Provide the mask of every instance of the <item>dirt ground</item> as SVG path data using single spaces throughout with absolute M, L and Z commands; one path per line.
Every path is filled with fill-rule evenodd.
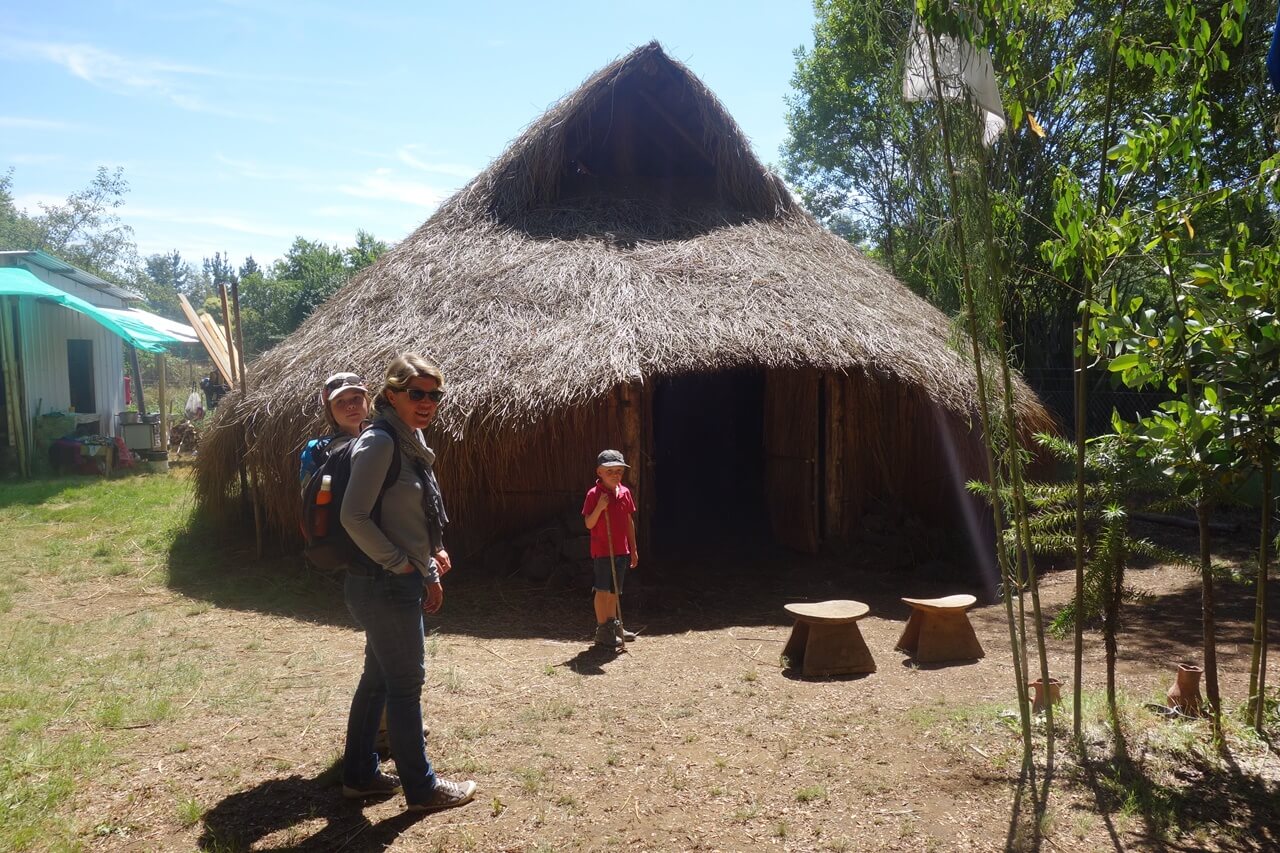
M 425 817 L 406 816 L 399 798 L 363 804 L 342 800 L 335 767 L 363 647 L 332 580 L 312 579 L 321 594 L 295 610 L 240 576 L 231 550 L 224 578 L 180 581 L 142 596 L 102 596 L 96 606 L 138 626 L 132 641 L 165 649 L 201 671 L 189 698 L 170 720 L 117 734 L 123 760 L 96 778 L 78 799 L 74 816 L 90 849 L 113 850 L 501 851 L 994 850 L 1264 850 L 1280 848 L 1280 762 L 1272 749 L 1235 724 L 1223 758 L 1210 748 L 1205 721 L 1164 721 L 1143 704 L 1161 699 L 1178 660 L 1199 660 L 1199 577 L 1183 567 L 1151 566 L 1133 571 L 1130 583 L 1150 595 L 1132 607 L 1120 651 L 1127 762 L 1114 762 L 1099 698 L 1103 677 L 1101 642 L 1087 637 L 1087 764 L 1059 747 L 1047 808 L 1037 819 L 1030 796 L 1044 781 L 1042 753 L 1034 780 L 1020 776 L 1021 745 L 1003 606 L 983 600 L 971 615 L 987 657 L 977 662 L 918 668 L 893 649 L 909 611 L 898 597 L 984 591 L 925 571 L 884 570 L 867 557 L 805 559 L 781 551 L 758 555 L 758 565 L 714 555 L 642 568 L 639 587 L 624 597 L 628 624 L 642 635 L 623 656 L 592 649 L 589 591 L 533 588 L 517 580 L 470 577 L 463 559 L 447 581 L 444 612 L 428 621 L 426 711 L 429 755 L 442 775 L 478 781 L 477 800 L 464 808 Z M 784 602 L 859 599 L 872 608 L 860 627 L 879 669 L 867 676 L 806 681 L 778 665 L 790 628 Z M 1238 705 L 1247 686 L 1252 591 L 1240 585 L 1221 588 L 1219 659 L 1226 702 Z M 1041 598 L 1050 612 L 1070 597 L 1073 579 L 1063 570 L 1045 578 Z M 1070 640 L 1050 642 L 1054 674 L 1069 677 Z M 1058 737 L 1070 729 L 1068 693 Z M 1269 682 L 1280 678 L 1273 653 Z

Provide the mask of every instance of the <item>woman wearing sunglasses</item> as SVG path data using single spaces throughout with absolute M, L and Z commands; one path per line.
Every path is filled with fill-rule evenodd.
M 421 694 L 425 676 L 422 614 L 439 612 L 443 602 L 442 576 L 452 568 L 441 538 L 447 518 L 433 469 L 434 455 L 421 433 L 434 419 L 444 395 L 442 372 L 415 354 L 403 354 L 389 364 L 383 388 L 374 401 L 378 419 L 356 439 L 352 449 L 350 476 L 339 517 L 348 534 L 369 560 L 348 570 L 344 588 L 347 607 L 366 635 L 364 668 L 350 707 L 343 764 L 343 792 L 353 799 L 403 792 L 410 811 L 432 811 L 463 805 L 473 798 L 476 786 L 471 780 L 459 783 L 437 777 L 426 755 L 421 709 Z M 384 703 L 390 743 L 399 777 L 381 771 L 374 744 Z M 399 474 L 383 489 L 397 453 L 400 457 Z

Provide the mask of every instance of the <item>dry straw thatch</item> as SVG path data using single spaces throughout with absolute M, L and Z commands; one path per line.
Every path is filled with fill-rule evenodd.
M 652 42 L 601 70 L 539 118 L 498 159 L 441 207 L 428 221 L 319 308 L 294 334 L 249 366 L 249 397 L 230 396 L 221 405 L 202 445 L 198 465 L 198 495 L 205 506 L 217 506 L 237 488 L 236 468 L 242 459 L 258 474 L 269 527 L 289 534 L 297 527 L 296 456 L 305 439 L 323 431 L 314 393 L 323 375 L 352 368 L 375 381 L 394 354 L 413 350 L 441 364 L 450 396 L 432 440 L 441 452 L 442 479 L 453 506 L 481 504 L 514 465 L 553 465 L 521 451 L 569 440 L 620 384 L 650 383 L 658 377 L 743 367 L 859 372 L 916 389 L 944 411 L 967 423 L 975 395 L 971 371 L 948 343 L 951 327 L 943 315 L 842 239 L 822 228 L 753 154 L 741 130 L 702 82 Z M 1019 385 L 1019 406 L 1028 425 L 1043 426 L 1049 420 L 1031 392 Z

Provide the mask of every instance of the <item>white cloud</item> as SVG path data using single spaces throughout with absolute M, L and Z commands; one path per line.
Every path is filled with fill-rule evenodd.
M 80 132 L 84 129 L 72 123 L 57 120 L 19 117 L 13 116 L 0 116 L 0 128 L 69 131 L 74 130 Z
M 232 214 L 214 213 L 167 208 L 149 208 L 127 205 L 120 210 L 120 217 L 125 220 L 134 219 L 216 228 L 226 231 L 263 237 L 277 237 L 290 238 L 296 235 L 296 229 L 257 222 Z
M 42 60 L 58 65 L 74 76 L 92 85 L 117 94 L 161 97 L 184 110 L 234 118 L 262 121 L 271 121 L 267 116 L 255 115 L 208 103 L 191 91 L 188 81 L 192 78 L 222 78 L 240 76 L 205 67 L 151 59 L 126 57 L 87 44 L 77 43 L 29 42 L 0 38 L 0 52 L 9 57 Z
M 14 154 L 8 156 L 7 160 L 11 163 L 19 165 L 43 165 L 58 162 L 63 158 L 59 155 L 51 154 Z
M 42 193 L 26 193 L 15 195 L 13 200 L 16 207 L 29 213 L 38 213 L 42 207 L 60 205 L 66 202 L 66 198 Z
M 479 170 L 467 165 L 445 162 L 434 162 L 422 159 L 415 153 L 421 146 L 416 144 L 404 145 L 397 150 L 397 156 L 400 161 L 422 171 L 469 179 L 475 176 Z
M 378 216 L 379 212 L 372 207 L 356 205 L 325 205 L 309 210 L 312 215 L 330 218 L 343 218 L 347 219 L 370 218 Z
M 427 208 L 435 208 L 446 196 L 445 192 L 437 188 L 418 182 L 395 179 L 379 170 L 379 172 L 361 179 L 358 184 L 341 185 L 336 189 L 345 194 L 357 197 L 399 202 Z
M 304 184 L 310 184 L 319 181 L 315 172 L 290 165 L 278 165 L 231 157 L 217 152 L 214 156 L 215 161 L 236 171 L 240 176 L 257 180 L 283 181 Z

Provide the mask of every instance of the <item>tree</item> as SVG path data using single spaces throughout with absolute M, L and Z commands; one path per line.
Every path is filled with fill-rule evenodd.
M 367 231 L 361 229 L 357 231 L 356 245 L 345 250 L 345 260 L 352 274 L 374 264 L 388 249 L 387 243 L 377 239 Z
M 128 186 L 121 166 L 112 171 L 100 166 L 87 188 L 70 195 L 62 205 L 41 205 L 42 215 L 36 218 L 39 227 L 36 244 L 32 248 L 45 250 L 75 265 L 89 270 L 127 276 L 137 261 L 132 228 L 122 223 L 114 211 L 123 205 Z
M 278 280 L 296 282 L 295 299 L 288 316 L 288 331 L 294 329 L 345 282 L 349 276 L 343 252 L 339 248 L 297 237 L 287 254 L 273 265 L 273 277 Z
M 122 223 L 114 211 L 122 205 L 129 186 L 120 167 L 112 171 L 100 166 L 87 187 L 70 195 L 63 204 L 40 204 L 41 213 L 35 215 L 17 208 L 12 197 L 12 169 L 0 179 L 0 244 L 7 248 L 46 251 L 76 266 L 121 282 L 131 281 L 136 275 L 138 264 L 132 229 Z
M 1002 140 L 999 164 L 1014 191 L 997 191 L 991 202 L 1006 256 L 1002 298 L 1015 352 L 1024 366 L 1070 366 L 1078 282 L 1046 267 L 1038 246 L 1058 235 L 1045 213 L 1054 209 L 1054 178 L 1065 172 L 1079 177 L 1084 197 L 1096 198 L 1098 147 L 1108 121 L 1121 128 L 1137 124 L 1146 113 L 1176 115 L 1185 111 L 1188 95 L 1181 81 L 1155 65 L 1169 60 L 1160 46 L 1170 25 L 1163 0 L 1135 0 L 1126 4 L 1121 37 L 1131 57 L 1111 76 L 1111 30 L 1116 4 L 1092 0 L 1032 4 L 1015 0 L 985 0 L 974 7 L 984 25 L 980 39 L 991 49 L 1009 121 L 1016 131 L 1031 114 L 1047 132 L 1045 137 L 1021 131 Z M 785 174 L 811 211 L 824 222 L 867 242 L 867 248 L 908 284 L 947 311 L 957 310 L 955 253 L 946 250 L 951 212 L 933 119 L 926 107 L 902 103 L 902 59 L 915 0 L 815 0 L 814 47 L 796 52 L 795 95 L 788 99 L 788 138 L 782 151 Z M 1226 39 L 1220 49 L 1226 60 L 1205 81 L 1216 137 L 1204 154 L 1205 168 L 1225 185 L 1251 179 L 1258 163 L 1277 150 L 1275 135 L 1257 131 L 1270 125 L 1275 104 L 1267 92 L 1264 62 L 1270 21 L 1257 14 L 1244 20 L 1244 40 Z M 1123 301 L 1137 294 L 1163 303 L 1168 290 L 1142 261 L 1121 258 L 1109 276 Z M 1216 210 L 1195 225 L 1205 236 L 1226 234 L 1236 222 L 1247 222 L 1255 233 L 1264 233 L 1268 212 L 1233 203 Z M 1160 182 L 1153 178 L 1129 184 L 1127 201 L 1135 208 L 1148 208 L 1160 193 Z M 1198 0 L 1191 4 L 1202 18 L 1218 14 L 1220 3 Z
M 38 227 L 33 219 L 15 205 L 12 194 L 12 182 L 13 170 L 11 168 L 0 177 L 0 249 L 29 249 L 35 245 Z
M 216 294 L 219 283 L 229 285 L 239 281 L 235 268 L 231 264 L 228 257 L 224 257 L 221 252 L 215 252 L 215 256 L 211 258 L 204 258 L 202 265 L 204 275 L 211 283 Z

